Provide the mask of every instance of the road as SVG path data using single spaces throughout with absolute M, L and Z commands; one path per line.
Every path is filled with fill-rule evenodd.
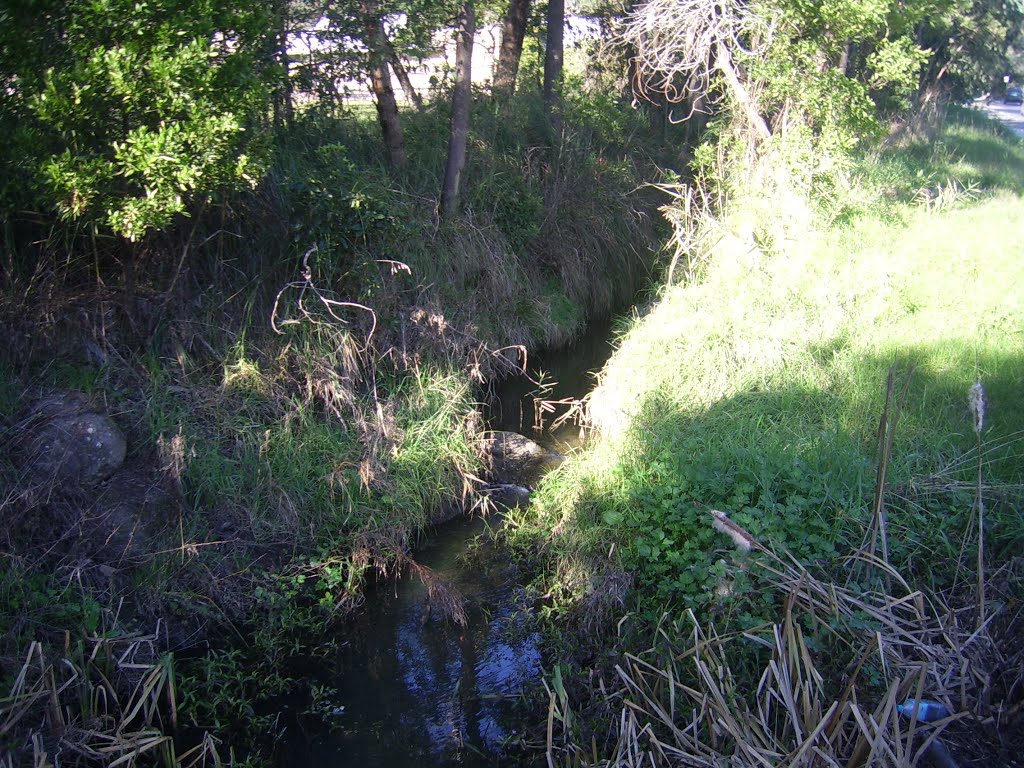
M 981 107 L 981 109 L 994 118 L 1002 122 L 1019 136 L 1024 138 L 1024 113 L 1021 105 L 1009 105 L 1005 104 L 1001 101 L 994 100 L 989 104 Z

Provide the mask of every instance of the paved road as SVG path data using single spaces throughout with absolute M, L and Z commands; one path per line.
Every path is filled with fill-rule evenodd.
M 1001 121 L 1005 124 L 1019 136 L 1024 137 L 1024 113 L 1021 105 L 1009 105 L 1005 104 L 1000 101 L 993 100 L 991 103 L 981 108 L 991 116 Z

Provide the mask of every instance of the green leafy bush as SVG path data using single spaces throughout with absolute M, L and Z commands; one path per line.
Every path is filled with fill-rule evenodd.
M 299 248 L 307 248 L 315 244 L 323 252 L 329 254 L 353 254 L 393 235 L 398 228 L 397 205 L 388 190 L 388 180 L 382 173 L 352 160 L 352 147 L 334 140 L 318 145 L 310 154 L 297 156 L 295 166 L 288 168 L 284 179 L 289 198 L 288 205 L 294 241 Z
M 9 116 L 19 120 L 19 137 L 6 161 L 26 172 L 45 206 L 54 206 L 67 220 L 86 220 L 133 240 L 168 226 L 174 218 L 221 189 L 255 185 L 264 174 L 268 137 L 257 129 L 269 96 L 256 55 L 265 21 L 260 9 L 214 6 L 197 0 L 171 0 L 141 5 L 123 0 L 107 0 L 97 3 L 73 2 L 59 6 L 31 33 L 39 49 L 31 52 L 12 46 L 2 64 L 6 75 L 14 77 Z

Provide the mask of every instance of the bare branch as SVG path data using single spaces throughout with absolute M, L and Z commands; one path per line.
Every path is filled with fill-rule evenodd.
M 645 99 L 652 93 L 663 95 L 670 103 L 694 102 L 697 96 L 714 96 L 718 84 L 730 94 L 761 140 L 770 137 L 768 125 L 758 112 L 749 88 L 742 80 L 742 73 L 736 62 L 737 53 L 756 57 L 763 52 L 771 38 L 769 22 L 753 11 L 749 3 L 742 0 L 720 0 L 710 3 L 705 0 L 648 0 L 629 14 L 616 33 L 615 42 L 631 52 L 637 75 L 633 84 L 634 90 Z
M 304 254 L 302 280 L 291 282 L 282 287 L 275 298 L 270 319 L 272 329 L 279 334 L 283 333 L 281 326 L 298 324 L 304 322 L 316 324 L 323 322 L 315 308 L 316 303 L 321 304 L 321 311 L 325 311 L 331 320 L 343 325 L 348 325 L 349 321 L 338 315 L 336 310 L 356 309 L 369 313 L 371 317 L 371 327 L 366 337 L 365 346 L 369 346 L 376 329 L 377 321 L 374 309 L 358 303 L 338 300 L 332 297 L 332 293 L 315 285 L 309 263 L 310 256 L 318 249 L 315 245 Z M 283 297 L 294 290 L 299 293 L 294 305 L 299 311 L 299 316 L 279 319 L 279 312 Z M 307 296 L 312 296 L 314 308 L 307 307 Z

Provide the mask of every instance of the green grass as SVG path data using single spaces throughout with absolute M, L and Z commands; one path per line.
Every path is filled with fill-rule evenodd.
M 346 537 L 368 529 L 396 526 L 416 530 L 422 528 L 442 502 L 461 495 L 463 471 L 476 471 L 478 461 L 466 423 L 475 406 L 471 385 L 459 372 L 434 365 L 379 378 L 375 393 L 333 393 L 334 397 L 347 400 L 347 410 L 336 415 L 323 410 L 332 381 L 306 379 L 309 399 L 288 391 L 281 371 L 265 374 L 255 362 L 227 365 L 223 385 L 198 406 L 185 411 L 165 389 L 165 400 L 152 402 L 147 413 L 154 432 L 166 438 L 180 429 L 190 450 L 182 482 L 193 509 L 236 511 L 257 541 L 271 541 L 284 536 L 301 548 L 345 548 Z
M 640 124 L 638 114 L 618 101 L 580 91 L 572 96 L 566 108 L 578 122 L 556 153 L 540 100 L 524 92 L 507 109 L 482 96 L 474 102 L 467 166 L 463 175 L 459 217 L 440 223 L 436 217 L 437 184 L 443 173 L 449 117 L 446 105 L 435 105 L 402 114 L 410 164 L 400 171 L 389 171 L 383 163 L 373 122 L 364 115 L 342 119 L 308 116 L 283 140 L 275 173 L 292 220 L 293 237 L 303 250 L 316 242 L 315 275 L 326 284 L 341 286 L 352 298 L 374 307 L 384 321 L 383 333 L 393 333 L 398 319 L 394 304 L 411 300 L 444 320 L 448 346 L 482 342 L 493 348 L 518 343 L 537 349 L 562 345 L 577 334 L 585 321 L 605 315 L 630 299 L 655 259 L 651 212 L 656 201 L 637 191 L 656 166 L 635 138 Z
M 1007 128 L 972 109 L 950 108 L 944 128 L 935 142 L 921 142 L 882 151 L 878 168 L 903 180 L 903 190 L 912 194 L 921 186 L 941 184 L 953 179 L 964 187 L 976 187 L 986 190 L 1003 190 L 1017 193 L 1024 185 L 1024 144 Z
M 303 362 L 330 360 L 337 347 L 319 347 L 317 336 L 299 328 L 278 346 L 233 350 L 216 381 L 200 373 L 185 375 L 153 357 L 137 368 L 149 381 L 118 398 L 118 420 L 126 429 L 136 462 L 160 463 L 170 475 L 179 474 L 183 505 L 170 520 L 152 520 L 143 552 L 110 568 L 105 580 L 94 563 L 67 562 L 63 550 L 49 555 L 53 542 L 22 534 L 33 522 L 12 498 L 5 501 L 5 512 L 23 525 L 10 531 L 22 548 L 0 570 L 0 625 L 4 654 L 21 654 L 31 641 L 95 634 L 112 600 L 119 601 L 122 617 L 141 624 L 164 620 L 176 631 L 197 623 L 218 628 L 206 656 L 177 660 L 178 714 L 184 724 L 223 729 L 232 746 L 242 749 L 260 745 L 274 715 L 253 710 L 287 688 L 303 684 L 285 669 L 287 660 L 324 642 L 360 600 L 375 567 L 390 569 L 447 503 L 456 503 L 465 491 L 466 473 L 480 475 L 473 386 L 461 369 L 438 363 L 423 363 L 404 371 L 377 369 L 372 383 L 348 390 L 329 374 L 337 369 L 303 371 Z M 170 468 L 176 440 L 181 473 Z M 341 403 L 340 413 L 330 411 L 327 402 Z
M 936 147 L 912 146 L 871 158 L 859 169 L 872 185 L 854 190 L 876 204 L 825 229 L 810 230 L 768 254 L 730 231 L 731 222 L 747 220 L 744 211 L 728 211 L 718 244 L 697 281 L 666 288 L 658 306 L 625 333 L 589 402 L 590 415 L 600 432 L 594 443 L 544 482 L 531 516 L 519 521 L 519 536 L 548 540 L 545 550 L 552 561 L 546 589 L 555 589 L 565 562 L 611 563 L 636 579 L 632 606 L 654 621 L 665 606 L 724 612 L 748 626 L 773 610 L 774 596 L 743 589 L 750 575 L 734 566 L 730 541 L 711 527 L 708 509 L 722 509 L 766 546 L 821 565 L 860 546 L 871 516 L 876 438 L 888 370 L 914 371 L 897 429 L 889 477 L 890 534 L 894 563 L 931 587 L 947 588 L 966 571 L 957 565 L 971 518 L 978 445 L 968 404 L 968 389 L 979 380 L 987 392 L 983 480 L 989 489 L 989 554 L 993 564 L 1004 561 L 1023 545 L 1021 437 L 1024 427 L 1024 204 L 1024 151 L 990 126 L 973 120 L 949 122 Z M 986 193 L 949 200 L 941 207 L 915 204 L 906 182 L 913 167 L 933 183 L 987 186 Z M 593 582 L 579 581 L 564 593 L 568 605 L 586 605 Z M 718 593 L 726 577 L 736 585 L 725 595 Z

